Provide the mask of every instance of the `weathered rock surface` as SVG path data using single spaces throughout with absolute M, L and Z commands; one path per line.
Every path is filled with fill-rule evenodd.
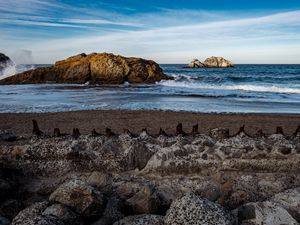
M 217 57 L 213 56 L 209 58 L 207 58 L 204 62 L 200 62 L 198 59 L 194 59 L 191 63 L 186 66 L 186 68 L 223 68 L 234 67 L 234 64 L 228 60 L 227 60 L 222 57 Z
M 193 59 L 195 60 L 191 60 L 193 61 L 186 67 L 191 68 L 201 68 L 205 67 L 205 65 L 197 59 Z
M 59 204 L 53 204 L 45 209 L 42 214 L 42 215 L 49 216 L 53 216 L 59 218 L 64 224 L 65 225 L 81 225 L 82 223 L 82 222 L 78 214 L 75 213 L 66 206 Z
M 195 224 L 199 223 L 216 224 L 231 224 L 232 219 L 240 220 L 240 224 L 254 224 L 261 222 L 267 223 L 270 217 L 276 218 L 270 221 L 275 224 L 280 220 L 298 224 L 299 220 L 300 155 L 298 149 L 300 141 L 297 135 L 287 136 L 283 133 L 252 137 L 248 135 L 244 128 L 229 136 L 229 129 L 215 128 L 208 135 L 196 133 L 183 133 L 177 128 L 178 134 L 173 136 L 163 135 L 151 136 L 145 129 L 138 135 L 133 135 L 128 132 L 110 135 L 79 135 L 75 138 L 71 135 L 54 136 L 44 132 L 42 136 L 22 137 L 10 142 L 4 141 L 0 142 L 0 205 L 0 215 L 16 224 L 59 224 L 110 225 L 114 223 L 135 224 Z M 34 203 L 47 200 L 51 202 Z M 235 210 L 233 215 L 229 210 Z M 153 213 L 155 218 L 160 220 L 153 220 Z M 282 151 L 285 147 L 288 151 Z
M 72 209 L 76 212 L 85 217 L 96 217 L 100 216 L 103 212 L 103 206 L 104 204 L 103 195 L 98 191 L 84 182 L 80 180 L 72 180 L 63 184 L 50 195 L 49 199 L 51 202 L 64 204 Z
M 48 207 L 49 203 L 47 202 L 39 202 L 41 203 L 36 203 L 20 212 L 13 220 L 11 224 L 14 225 L 38 225 L 36 224 L 43 225 L 63 225 L 64 223 L 56 217 L 48 215 L 42 215 L 43 211 Z
M 290 189 L 280 193 L 276 194 L 270 201 L 274 202 L 278 204 L 288 211 L 299 223 L 300 221 L 300 188 L 295 188 L 297 189 Z
M 262 224 L 267 225 L 281 225 L 285 224 L 292 225 L 297 225 L 299 224 L 292 216 L 289 212 L 278 204 L 272 202 L 266 201 L 267 202 L 249 203 L 241 207 L 237 210 L 238 212 L 238 216 L 237 214 L 239 224 L 253 224 L 258 225 Z
M 206 67 L 219 68 L 233 67 L 234 66 L 233 63 L 228 60 L 227 60 L 222 57 L 217 57 L 211 56 L 213 57 L 207 58 L 204 62 L 204 63 Z
M 143 215 L 132 216 L 126 217 L 125 218 L 113 224 L 114 225 L 162 225 L 164 224 L 163 217 L 163 216 L 147 214 L 145 214 Z
M 9 57 L 2 53 L 0 53 L 0 74 L 1 76 L 5 68 L 13 64 L 13 63 Z
M 125 82 L 134 83 L 153 83 L 165 79 L 169 79 L 168 75 L 165 75 L 159 65 L 153 61 L 139 58 L 127 58 L 122 56 L 105 53 L 99 53 L 101 54 L 94 53 L 87 55 L 83 53 L 66 59 L 61 61 L 56 62 L 54 66 L 43 68 L 39 68 L 21 73 L 7 78 L 0 81 L 0 84 L 22 84 L 45 83 L 49 82 L 56 83 L 68 83 L 83 84 L 88 82 L 91 84 L 121 84 Z
M 203 198 L 201 198 L 191 193 L 189 193 L 174 201 L 171 206 L 166 215 L 165 220 L 165 224 L 168 225 L 184 224 L 187 225 L 203 225 L 201 224 L 213 225 L 217 224 L 222 225 L 235 225 L 235 218 L 227 211 L 221 206 Z

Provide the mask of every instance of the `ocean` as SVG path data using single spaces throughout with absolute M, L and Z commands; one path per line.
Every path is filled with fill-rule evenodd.
M 81 85 L 47 84 L 25 85 L 10 85 L 0 86 L 0 112 L 51 112 L 98 109 L 161 110 L 227 113 L 300 113 L 300 65 L 237 65 L 233 68 L 205 68 L 191 69 L 183 68 L 184 65 L 173 64 L 171 65 L 161 65 L 165 73 L 174 77 L 174 80 L 162 81 L 152 85 L 133 85 L 128 83 L 121 85 L 99 85 L 95 86 Z M 47 65 L 24 65 L 17 68 L 18 73 L 21 70 Z

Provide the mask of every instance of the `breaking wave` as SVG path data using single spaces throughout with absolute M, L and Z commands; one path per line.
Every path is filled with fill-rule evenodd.
M 277 93 L 296 94 L 300 94 L 300 88 L 278 87 L 280 86 L 271 85 L 265 86 L 261 85 L 241 84 L 232 84 L 228 85 L 224 84 L 210 84 L 204 83 L 194 82 L 188 79 L 189 80 L 180 80 L 177 79 L 173 80 L 164 80 L 158 83 L 160 85 L 171 87 L 176 87 L 192 89 L 200 89 L 221 90 L 237 90 L 241 91 L 258 92 L 266 92 Z

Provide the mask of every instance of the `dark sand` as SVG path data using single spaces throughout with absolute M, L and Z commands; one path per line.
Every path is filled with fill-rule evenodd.
M 198 123 L 200 133 L 207 133 L 211 128 L 220 127 L 229 128 L 231 134 L 237 132 L 240 126 L 246 124 L 246 131 L 250 134 L 255 133 L 258 129 L 262 129 L 265 133 L 269 134 L 274 133 L 277 126 L 282 126 L 286 134 L 292 134 L 300 123 L 300 115 L 254 114 L 213 114 L 182 112 L 160 111 L 138 111 L 116 110 L 96 110 L 92 111 L 80 111 L 70 112 L 48 113 L 0 113 L 0 129 L 7 129 L 15 131 L 19 135 L 27 136 L 32 134 L 32 119 L 38 120 L 39 128 L 45 132 L 52 133 L 55 127 L 60 128 L 61 132 L 67 133 L 71 133 L 73 128 L 78 128 L 82 134 L 86 134 L 90 133 L 94 127 L 98 132 L 103 133 L 106 127 L 110 128 L 116 133 L 122 133 L 124 128 L 128 129 L 134 133 L 140 132 L 142 128 L 147 128 L 151 134 L 157 134 L 161 126 L 168 134 L 174 134 L 177 123 L 183 123 L 184 132 L 190 132 L 194 124 Z

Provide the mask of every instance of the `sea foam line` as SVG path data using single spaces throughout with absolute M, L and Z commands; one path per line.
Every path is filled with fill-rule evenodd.
M 267 86 L 247 85 L 217 85 L 219 86 L 214 85 L 210 85 L 195 83 L 184 81 L 185 82 L 180 82 L 172 80 L 164 80 L 158 83 L 160 85 L 172 87 L 190 88 L 195 89 L 202 89 L 223 90 L 238 90 L 256 92 L 264 92 L 279 93 L 296 94 L 300 94 L 300 89 L 274 86 Z

